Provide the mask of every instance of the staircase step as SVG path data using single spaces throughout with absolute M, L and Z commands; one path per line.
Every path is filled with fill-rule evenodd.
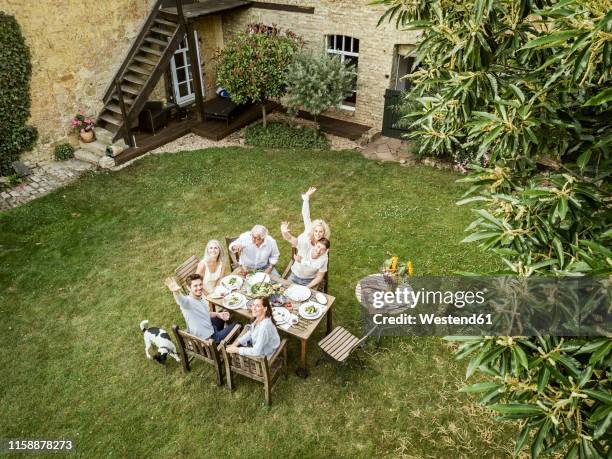
M 124 103 L 126 104 L 126 108 L 130 109 L 129 108 L 133 103 L 135 99 L 135 98 L 124 92 L 123 95 Z M 119 102 L 119 98 L 117 94 L 112 95 L 112 100 L 117 101 L 118 104 Z
M 138 55 L 135 55 L 133 58 L 134 61 L 140 62 L 148 65 L 155 66 L 157 65 L 157 62 L 151 60 L 146 58 L 146 57 Z
M 71 158 L 73 159 L 64 160 L 62 164 L 69 169 L 76 172 L 81 172 L 91 170 L 95 168 L 95 165 L 89 162 L 81 161 L 82 160 Z
M 74 158 L 80 161 L 81 161 L 92 164 L 96 166 L 98 165 L 98 162 L 100 158 L 101 157 L 89 151 L 83 149 L 79 149 L 74 152 Z
M 125 74 L 124 79 L 132 83 L 139 85 L 144 85 L 146 82 L 146 80 L 136 75 Z
M 151 74 L 151 71 L 146 69 L 142 67 L 140 67 L 134 64 L 132 64 L 126 69 L 129 71 L 140 74 L 148 76 Z
M 153 21 L 156 23 L 162 24 L 170 27 L 175 28 L 179 25 L 178 24 L 161 18 L 157 18 Z
M 121 109 L 119 105 L 114 103 L 111 103 L 105 106 L 106 109 L 114 113 L 116 113 L 120 115 L 122 115 L 122 113 Z
M 80 149 L 87 151 L 100 157 L 104 156 L 106 153 L 106 149 L 107 145 L 99 140 L 97 140 L 89 143 L 85 143 L 81 141 L 79 142 L 80 146 Z
M 152 27 L 150 30 L 153 32 L 170 37 L 172 37 L 174 32 L 170 31 L 169 30 L 157 27 Z
M 109 112 L 108 112 L 101 114 L 100 119 L 101 119 L 118 127 L 122 126 L 122 121 L 121 119 L 114 116 Z
M 145 41 L 148 42 L 158 45 L 163 46 L 161 47 L 166 47 L 168 43 L 168 41 L 160 40 L 160 39 L 149 36 L 147 36 L 146 38 L 145 36 Z
M 127 93 L 132 94 L 137 96 L 140 92 L 138 89 L 128 85 L 123 84 L 122 83 L 121 88 L 124 93 Z
M 95 131 L 96 137 L 97 140 L 108 145 L 113 143 L 112 138 L 113 140 L 114 134 L 114 133 L 106 129 L 100 127 L 96 127 Z
M 140 46 L 139 51 L 154 55 L 160 57 L 163 55 L 163 52 L 159 50 L 151 48 L 152 47 L 146 46 Z

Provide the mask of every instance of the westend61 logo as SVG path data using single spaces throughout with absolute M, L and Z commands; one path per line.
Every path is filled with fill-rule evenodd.
M 511 276 L 485 277 L 425 277 L 413 276 L 399 285 L 389 285 L 382 275 L 372 275 L 361 280 L 356 289 L 356 294 L 362 306 L 362 314 L 365 328 L 369 330 L 375 326 L 379 328 L 379 334 L 395 335 L 442 336 L 540 336 L 609 336 L 612 332 L 612 309 L 610 299 L 611 285 L 609 277 L 554 278 L 550 277 L 537 277 L 523 278 Z

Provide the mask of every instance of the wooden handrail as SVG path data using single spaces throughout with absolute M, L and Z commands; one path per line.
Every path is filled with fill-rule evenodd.
M 184 13 L 182 0 L 175 0 L 176 4 L 178 17 L 179 19 L 179 23 L 184 27 L 186 24 Z
M 106 105 L 112 96 L 114 86 L 117 78 L 122 79 L 127 66 L 129 64 L 143 42 L 145 36 L 148 32 L 149 28 L 155 19 L 160 8 L 162 0 L 157 0 L 154 6 L 151 10 L 147 18 L 142 25 L 137 36 L 128 52 L 124 58 L 121 65 L 107 89 L 104 96 L 103 100 Z
M 116 89 L 123 120 L 123 129 L 125 132 L 125 138 L 127 141 L 126 143 L 131 147 L 135 146 L 133 140 L 131 133 L 129 115 L 126 109 L 125 104 L 123 93 L 121 86 L 121 80 L 118 76 L 115 80 L 115 89 Z

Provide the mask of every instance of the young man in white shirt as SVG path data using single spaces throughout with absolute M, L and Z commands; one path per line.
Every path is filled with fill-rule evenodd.
M 323 237 L 317 241 L 314 247 L 310 248 L 302 257 L 297 253 L 294 257 L 294 262 L 291 268 L 291 273 L 288 279 L 289 281 L 300 285 L 304 285 L 310 288 L 315 288 L 324 278 L 326 271 L 327 273 L 328 255 L 330 244 L 328 239 Z
M 269 274 L 272 273 L 279 275 L 274 266 L 278 261 L 280 254 L 276 241 L 268 234 L 268 230 L 263 225 L 255 225 L 252 230 L 241 234 L 237 240 L 230 244 L 229 248 L 232 252 L 240 254 L 239 259 L 240 264 L 243 270 L 262 270 Z

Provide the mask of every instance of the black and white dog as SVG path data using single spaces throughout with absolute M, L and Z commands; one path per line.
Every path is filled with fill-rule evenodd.
M 180 358 L 177 354 L 176 348 L 169 335 L 165 330 L 155 327 L 147 328 L 148 320 L 144 320 L 140 323 L 140 327 L 143 333 L 145 345 L 145 354 L 148 359 L 154 359 L 161 364 L 165 364 L 168 356 L 169 355 L 174 358 L 178 362 L 180 362 Z M 152 344 L 156 346 L 157 350 L 157 354 L 152 358 L 149 352 Z

